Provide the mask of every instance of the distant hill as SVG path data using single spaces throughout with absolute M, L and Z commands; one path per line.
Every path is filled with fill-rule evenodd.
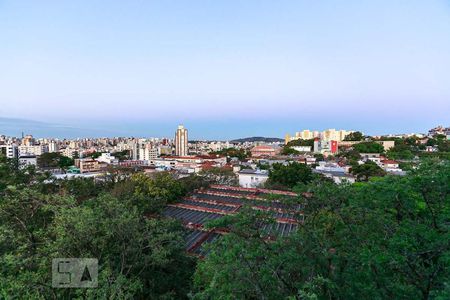
M 244 138 L 232 140 L 229 142 L 235 143 L 254 142 L 264 142 L 268 143 L 277 142 L 284 142 L 284 139 L 277 138 L 259 137 L 247 137 L 249 138 Z

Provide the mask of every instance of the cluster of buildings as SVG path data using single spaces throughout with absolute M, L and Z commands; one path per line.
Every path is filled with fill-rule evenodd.
M 342 161 L 330 159 L 321 162 L 316 161 L 317 154 L 322 154 L 325 158 L 332 157 L 338 153 L 339 147 L 351 147 L 359 141 L 345 141 L 345 137 L 355 131 L 329 129 L 321 132 L 306 130 L 296 132 L 294 136 L 286 135 L 285 144 L 294 140 L 314 140 L 312 145 L 304 146 L 290 146 L 294 150 L 298 151 L 298 155 L 282 155 L 283 145 L 277 142 L 271 143 L 257 142 L 189 141 L 188 130 L 182 125 L 178 125 L 173 138 L 135 138 L 131 137 L 68 139 L 53 139 L 41 138 L 37 139 L 30 135 L 24 135 L 20 138 L 0 136 L 0 153 L 9 158 L 17 158 L 21 165 L 37 165 L 38 158 L 45 153 L 57 152 L 65 156 L 74 158 L 74 165 L 64 172 L 72 175 L 83 176 L 101 176 L 111 166 L 115 167 L 138 168 L 145 172 L 171 171 L 180 176 L 197 173 L 213 168 L 221 168 L 234 172 L 241 187 L 254 188 L 263 186 L 269 176 L 269 171 L 258 168 L 262 165 L 270 166 L 275 163 L 287 164 L 293 161 L 315 166 L 314 172 L 319 173 L 331 178 L 337 183 L 346 181 L 353 182 L 354 178 L 349 171 L 349 167 L 342 164 Z M 375 153 L 361 153 L 360 164 L 368 160 L 373 161 L 387 172 L 400 175 L 404 174 L 395 161 L 389 160 Z M 213 154 L 227 148 L 244 149 L 250 153 L 250 157 L 241 162 L 236 158 Z M 449 136 L 450 129 L 440 126 L 430 130 L 428 135 L 423 135 L 419 142 L 426 142 L 428 138 L 440 134 Z M 395 146 L 394 141 L 384 141 L 380 140 L 376 143 L 380 143 L 386 151 Z M 431 145 L 426 151 L 436 151 Z
M 233 165 L 227 162 L 227 157 L 220 155 L 213 155 L 209 153 L 220 151 L 226 148 L 238 148 L 247 146 L 217 141 L 189 141 L 187 128 L 180 124 L 176 130 L 174 138 L 106 138 L 64 139 L 37 139 L 30 135 L 26 135 L 19 138 L 14 137 L 0 136 L 0 152 L 9 158 L 17 158 L 22 166 L 29 165 L 38 165 L 39 157 L 46 153 L 56 152 L 74 159 L 74 165 L 66 170 L 51 170 L 58 178 L 79 176 L 84 177 L 101 176 L 111 167 L 139 168 L 145 172 L 170 171 L 180 175 L 196 173 L 213 168 L 224 168 L 233 169 Z
M 285 145 L 291 141 L 300 139 L 307 140 L 318 138 L 323 141 L 337 141 L 339 142 L 344 140 L 347 135 L 355 131 L 328 129 L 321 132 L 308 130 L 307 129 L 296 133 L 292 137 L 289 133 L 285 135 Z
M 433 137 L 437 135 L 443 135 L 447 137 L 447 139 L 450 139 L 450 127 L 437 126 L 437 127 L 430 129 L 428 133 L 428 136 Z

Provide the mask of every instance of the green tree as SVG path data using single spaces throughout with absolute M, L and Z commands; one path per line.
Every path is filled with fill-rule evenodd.
M 157 215 L 153 218 L 146 218 L 144 214 L 147 203 L 141 206 L 135 202 L 136 198 L 126 197 L 117 198 L 107 193 L 111 187 L 105 183 L 99 184 L 92 180 L 67 180 L 50 182 L 32 168 L 19 169 L 15 161 L 0 157 L 0 164 L 0 270 L 0 299 L 70 299 L 75 298 L 138 299 L 183 299 L 188 295 L 194 263 L 192 259 L 186 256 L 182 239 L 183 231 L 180 224 Z M 99 289 L 52 289 L 51 284 L 51 259 L 57 257 L 95 257 L 99 259 Z M 155 202 L 159 200 L 165 203 L 178 198 L 187 186 L 177 182 L 168 174 L 160 174 L 148 182 L 142 179 L 120 181 L 120 183 L 132 182 L 131 189 L 124 189 L 139 196 L 145 195 L 153 207 L 159 206 Z M 128 193 L 117 193 L 122 197 Z
M 272 165 L 272 168 L 269 172 L 269 178 L 266 186 L 279 186 L 287 188 L 291 188 L 300 183 L 306 183 L 310 182 L 313 178 L 311 169 L 309 166 L 295 162 L 285 165 L 277 163 Z
M 166 204 L 175 202 L 181 199 L 187 192 L 184 186 L 179 181 L 175 180 L 171 174 L 166 172 L 160 172 L 151 177 L 141 173 L 135 174 L 131 177 L 131 193 L 127 193 L 124 195 L 120 195 L 127 198 L 143 213 L 159 213 L 166 205 Z
M 284 146 L 281 151 L 281 154 L 284 155 L 296 155 L 300 154 L 300 152 L 288 146 Z
M 361 132 L 357 131 L 355 132 L 353 132 L 345 136 L 344 141 L 360 141 L 364 140 L 364 136 Z
M 199 174 L 203 179 L 205 181 L 212 184 L 233 185 L 237 185 L 238 183 L 238 179 L 235 173 L 231 169 L 227 169 L 223 168 L 213 167 L 213 168 L 206 170 L 202 170 Z
M 360 153 L 382 153 L 384 152 L 384 148 L 382 145 L 375 142 L 361 142 L 363 143 L 359 143 L 352 146 L 354 150 L 358 151 Z
M 111 155 L 118 159 L 120 160 L 118 161 L 122 161 L 130 159 L 130 150 L 122 150 L 124 151 L 120 151 L 111 153 Z
M 413 148 L 409 145 L 403 142 L 399 142 L 395 144 L 395 146 L 387 151 L 387 156 L 391 159 L 403 159 L 407 160 L 408 159 L 412 159 L 414 156 L 413 151 L 412 153 Z
M 44 153 L 38 157 L 37 163 L 40 169 L 41 168 L 60 168 L 65 169 L 68 167 L 73 165 L 74 161 L 74 160 L 61 154 L 62 153 L 54 152 L 46 152 L 48 153 Z
M 371 161 L 368 161 L 363 164 L 359 165 L 359 164 L 354 165 L 352 168 L 352 174 L 356 176 L 357 181 L 368 181 L 371 177 L 382 176 L 383 176 L 387 173 L 382 169 L 375 163 Z
M 83 206 L 68 210 L 62 210 L 58 212 L 52 229 L 55 233 L 56 238 L 51 247 L 51 252 L 60 257 L 99 257 L 99 288 L 86 291 L 75 291 L 75 294 L 83 294 L 90 298 L 123 298 L 121 297 L 154 299 L 161 298 L 183 298 L 188 294 L 193 261 L 186 256 L 182 240 L 182 228 L 179 223 L 170 220 L 156 219 L 146 219 L 136 208 L 131 209 L 124 203 L 113 197 L 107 195 L 85 202 Z
M 360 153 L 357 150 L 353 149 L 340 149 L 340 150 L 337 156 L 339 157 L 343 157 L 347 159 L 348 160 L 359 160 L 361 157 Z
M 246 159 L 251 155 L 249 151 L 245 149 L 227 148 L 221 150 L 220 151 L 210 152 L 210 155 L 218 155 L 225 156 L 229 158 L 235 157 L 242 161 Z
M 314 139 L 305 139 L 307 140 L 301 139 L 294 139 L 296 140 L 289 141 L 286 145 L 286 147 L 299 146 L 309 146 L 313 147 L 314 145 Z

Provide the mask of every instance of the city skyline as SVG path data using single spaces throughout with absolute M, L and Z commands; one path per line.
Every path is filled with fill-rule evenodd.
M 14 136 L 19 137 L 23 134 L 30 134 L 38 138 L 55 138 L 62 139 L 111 137 L 162 138 L 173 138 L 173 130 L 177 124 L 173 122 L 161 122 L 146 124 L 136 124 L 130 129 L 124 130 L 122 123 L 115 127 L 111 125 L 97 127 L 78 127 L 65 124 L 53 124 L 31 120 L 4 118 L 0 118 L 0 135 Z M 318 127 L 311 125 L 312 123 L 306 123 L 302 126 L 295 126 L 295 123 L 290 123 L 290 127 L 284 127 L 274 122 L 274 130 L 261 129 L 258 123 L 253 123 L 247 128 L 240 128 L 226 136 L 217 134 L 216 127 L 205 123 L 194 123 L 188 122 L 186 127 L 190 129 L 190 140 L 230 140 L 255 136 L 271 137 L 284 139 L 288 131 L 295 137 L 295 132 L 303 130 L 323 131 L 330 129 L 343 129 L 361 131 L 368 135 L 385 135 L 398 134 L 425 133 L 431 128 L 440 125 L 449 126 L 445 124 L 433 124 L 430 122 L 428 127 L 419 128 L 415 130 L 407 130 L 406 127 L 400 127 L 400 130 L 388 129 L 389 130 L 368 131 L 364 130 L 360 127 L 357 128 L 347 123 L 342 126 L 334 126 L 330 123 L 329 127 Z M 219 126 L 229 126 L 226 124 L 215 123 Z M 286 125 L 285 121 L 282 125 Z M 289 130 L 284 128 L 292 128 Z
M 450 41 L 449 4 L 445 1 L 411 1 L 407 3 L 348 1 L 340 5 L 329 2 L 284 1 L 280 3 L 255 1 L 218 3 L 108 2 L 61 2 L 3 1 L 0 5 L 0 43 L 7 46 L 0 49 L 1 82 L 0 117 L 29 119 L 76 128 L 90 129 L 97 135 L 170 135 L 173 124 L 183 123 L 190 127 L 195 138 L 235 138 L 252 135 L 267 135 L 280 137 L 299 128 L 354 128 L 373 134 L 422 131 L 438 124 L 448 125 L 450 86 Z M 199 134 L 197 128 L 203 128 L 206 133 Z

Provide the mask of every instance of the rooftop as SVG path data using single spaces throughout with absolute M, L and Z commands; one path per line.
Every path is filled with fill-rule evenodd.
M 249 174 L 260 175 L 264 175 L 268 176 L 269 172 L 266 170 L 260 170 L 256 169 L 258 170 L 248 169 L 244 169 L 239 171 L 240 174 Z
M 168 205 L 162 215 L 180 220 L 184 225 L 187 230 L 185 238 L 186 244 L 186 249 L 189 253 L 200 256 L 204 256 L 206 252 L 203 244 L 213 242 L 223 234 L 227 233 L 226 229 L 215 228 L 207 230 L 204 226 L 206 222 L 221 218 L 224 216 L 237 214 L 245 205 L 256 210 L 265 211 L 271 214 L 275 221 L 273 224 L 262 224 L 261 228 L 271 236 L 285 236 L 297 228 L 299 223 L 303 220 L 302 207 L 299 205 L 295 205 L 284 203 L 280 200 L 269 200 L 263 196 L 270 194 L 276 194 L 282 197 L 293 197 L 298 195 L 294 193 L 283 191 L 263 189 L 232 187 L 220 185 L 212 185 L 207 189 L 196 190 L 192 195 L 184 198 L 178 203 Z

